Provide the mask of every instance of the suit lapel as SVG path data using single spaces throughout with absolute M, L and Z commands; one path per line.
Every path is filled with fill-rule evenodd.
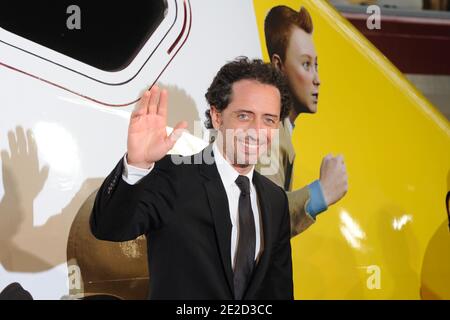
M 280 127 L 280 143 L 283 149 L 286 151 L 289 163 L 293 163 L 294 162 L 295 154 L 294 145 L 293 147 L 292 139 L 292 135 L 288 128 L 289 124 L 286 122 L 291 121 L 287 118 L 286 118 Z
M 231 233 L 232 227 L 229 210 L 228 202 L 225 190 L 215 163 L 206 164 L 204 160 L 199 167 L 201 174 L 205 177 L 204 186 L 208 199 L 217 237 L 223 267 L 232 296 L 234 296 L 234 292 L 233 273 L 231 261 Z M 259 208 L 262 218 L 262 229 L 264 242 L 263 252 L 254 271 L 253 276 L 246 293 L 244 297 L 254 297 L 268 269 L 273 244 L 272 235 L 272 211 L 269 198 L 266 194 L 261 176 L 256 170 L 253 176 L 253 181 L 257 194 Z M 210 145 L 202 151 L 203 158 L 211 159 L 212 151 L 212 145 Z
M 226 192 L 215 163 L 207 164 L 203 161 L 200 166 L 200 170 L 203 176 L 207 178 L 204 182 L 204 186 L 208 199 L 213 219 L 223 267 L 232 296 L 234 296 L 233 274 L 231 260 L 231 236 L 232 226 L 230 218 L 229 207 Z M 212 152 L 212 145 L 210 145 L 203 150 L 204 159 L 211 156 Z
M 262 228 L 264 243 L 263 252 L 257 265 L 254 271 L 253 277 L 251 282 L 244 297 L 249 297 L 254 300 L 255 294 L 261 283 L 268 268 L 273 244 L 272 235 L 272 218 L 271 220 L 272 211 L 269 198 L 266 193 L 260 174 L 255 171 L 254 173 L 253 180 L 258 197 L 259 207 L 262 218 Z
M 287 191 L 291 190 L 292 182 L 292 175 L 293 165 L 295 157 L 295 153 L 294 148 L 292 142 L 292 137 L 288 127 L 290 124 L 286 123 L 290 121 L 287 117 L 280 127 L 280 153 L 286 153 L 282 159 L 286 158 L 281 165 L 282 169 L 284 166 L 284 189 Z

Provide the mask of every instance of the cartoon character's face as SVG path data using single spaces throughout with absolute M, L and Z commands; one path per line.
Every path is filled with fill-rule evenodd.
M 316 113 L 318 104 L 320 80 L 318 74 L 318 59 L 312 36 L 312 35 L 297 27 L 293 27 L 287 47 L 284 61 L 280 61 L 276 64 L 287 77 L 293 98 L 294 102 L 293 107 L 297 115 L 304 112 L 309 113 Z

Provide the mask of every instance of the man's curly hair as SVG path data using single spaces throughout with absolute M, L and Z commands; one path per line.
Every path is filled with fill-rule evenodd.
M 224 65 L 219 71 L 205 94 L 206 99 L 210 107 L 213 106 L 220 112 L 224 110 L 229 104 L 232 96 L 232 85 L 241 80 L 254 80 L 264 84 L 272 85 L 279 90 L 281 98 L 280 105 L 281 103 L 280 120 L 282 120 L 288 116 L 291 105 L 291 99 L 290 92 L 285 79 L 284 75 L 270 64 L 266 63 L 259 59 L 250 59 L 246 57 L 239 57 L 234 60 Z M 206 118 L 205 125 L 207 129 L 213 129 L 210 112 L 210 108 L 205 112 Z

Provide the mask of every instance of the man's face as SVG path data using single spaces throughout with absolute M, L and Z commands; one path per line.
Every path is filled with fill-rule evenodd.
M 241 167 L 246 167 L 256 163 L 260 155 L 270 148 L 271 142 L 276 129 L 278 129 L 280 119 L 281 101 L 279 89 L 271 85 L 263 84 L 254 80 L 241 80 L 233 84 L 232 89 L 232 93 L 229 104 L 222 112 L 218 112 L 213 106 L 211 109 L 211 114 L 213 126 L 217 130 L 219 134 L 216 140 L 223 149 L 225 155 L 232 163 Z
M 303 30 L 297 27 L 293 27 L 286 52 L 285 61 L 281 63 L 280 70 L 286 75 L 294 101 L 294 110 L 297 114 L 305 112 L 308 113 L 316 113 L 318 101 L 320 81 L 318 75 L 318 64 L 317 55 L 313 41 L 312 35 L 308 34 Z

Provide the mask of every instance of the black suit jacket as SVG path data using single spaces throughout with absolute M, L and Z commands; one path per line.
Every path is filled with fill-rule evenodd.
M 204 159 L 204 155 L 212 155 L 212 146 L 210 145 L 201 152 L 190 157 L 179 157 L 185 164 L 176 165 L 169 154 L 157 162 L 150 174 L 134 185 L 129 185 L 122 179 L 123 159 L 121 159 L 113 171 L 106 179 L 98 192 L 90 219 L 91 231 L 98 239 L 113 241 L 125 241 L 133 239 L 143 234 L 147 235 L 150 282 L 149 298 L 154 299 L 233 299 L 233 274 L 231 260 L 231 225 L 227 196 L 215 163 L 209 164 L 194 164 L 195 160 Z M 263 241 L 263 252 L 258 262 L 244 299 L 293 299 L 293 290 L 290 233 L 290 223 L 287 198 L 284 191 L 272 182 L 255 171 L 253 177 L 262 217 Z

